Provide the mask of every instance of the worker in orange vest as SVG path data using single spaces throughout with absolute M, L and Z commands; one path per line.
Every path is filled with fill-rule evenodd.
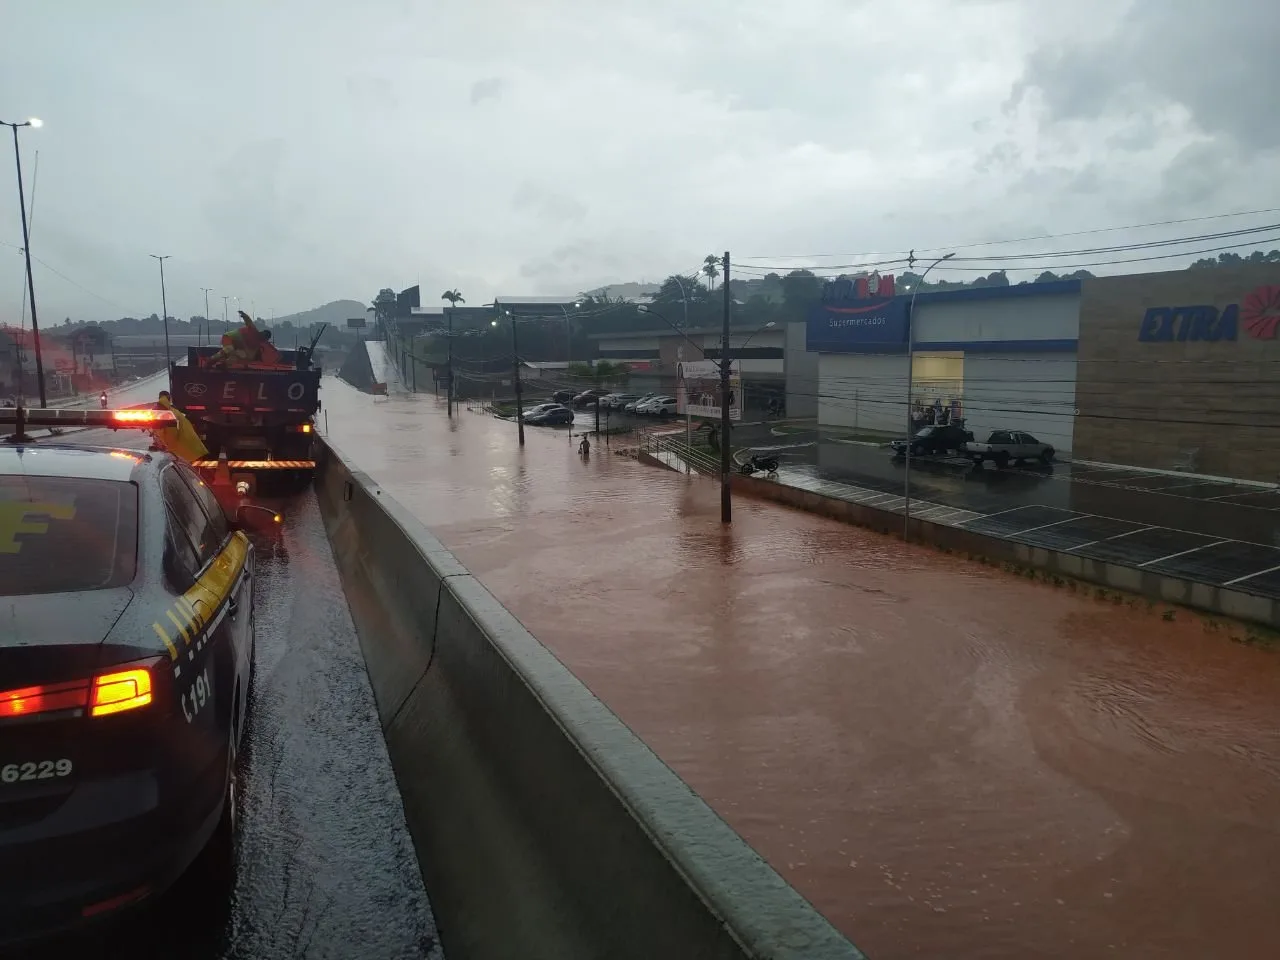
M 157 407 L 171 412 L 177 421 L 175 426 L 156 429 L 152 432 L 155 440 L 169 452 L 184 459 L 190 463 L 206 458 L 208 454 L 208 449 L 195 429 L 182 411 L 173 406 L 169 391 L 160 391 Z
M 280 359 L 279 353 L 271 342 L 271 330 L 258 330 L 247 313 L 240 310 L 239 314 L 244 324 L 238 329 L 224 333 L 221 338 L 221 349 L 208 362 L 210 366 L 245 366 L 254 362 L 261 362 L 267 364 L 277 364 Z

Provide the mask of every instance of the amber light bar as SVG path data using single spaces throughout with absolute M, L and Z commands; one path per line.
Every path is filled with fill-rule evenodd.
M 0 692 L 0 722 L 16 720 L 69 711 L 88 712 L 90 716 L 97 717 L 145 707 L 153 701 L 153 682 L 149 667 L 153 661 L 126 665 L 97 675 L 93 679 L 23 687 Z
M 0 424 L 21 424 L 31 427 L 98 427 L 115 429 L 133 427 L 145 429 L 172 427 L 178 423 L 175 416 L 170 410 L 144 409 L 95 410 L 76 410 L 56 408 L 2 408 L 0 412 Z
M 224 463 L 230 469 L 254 469 L 258 470 L 273 469 L 314 469 L 316 465 L 315 460 L 231 460 L 223 461 L 208 459 L 193 462 L 193 467 L 205 469 L 215 469 Z

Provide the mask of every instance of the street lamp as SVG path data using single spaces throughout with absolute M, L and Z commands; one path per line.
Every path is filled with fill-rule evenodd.
M 565 305 L 560 304 L 566 325 L 567 350 L 566 351 L 566 377 L 568 374 L 568 368 L 571 364 L 572 340 L 572 328 L 570 315 Z M 575 300 L 573 305 L 576 310 L 581 307 L 581 300 Z
M 158 255 L 150 254 L 151 257 L 158 260 L 160 267 L 160 276 L 162 296 L 162 317 L 165 339 L 166 366 L 169 372 L 170 382 L 170 388 L 172 388 L 172 365 L 168 327 L 167 300 L 165 290 L 164 267 L 164 260 L 171 258 L 171 255 Z
M 513 377 L 516 405 L 519 445 L 523 446 L 525 442 L 525 435 L 523 419 L 522 394 L 520 375 L 520 361 L 518 349 L 516 317 L 510 311 L 502 310 L 496 300 L 494 305 L 500 314 L 506 315 L 511 322 L 513 358 Z M 491 326 L 498 327 L 498 320 L 491 321 Z
M 0 125 L 8 126 L 12 129 L 20 202 L 20 215 L 22 223 L 23 245 L 28 293 L 31 304 L 33 340 L 35 353 L 37 380 L 41 408 L 46 407 L 46 393 L 34 289 L 29 237 L 29 227 L 25 205 L 25 195 L 22 176 L 18 131 L 21 127 L 40 128 L 43 121 L 33 117 L 21 123 L 0 121 Z M 21 382 L 21 368 L 18 378 Z
M 204 319 L 205 322 L 206 340 L 211 329 L 209 311 L 209 293 L 212 292 L 212 288 L 201 288 L 205 296 L 205 307 L 206 307 Z
M 908 539 L 910 512 L 910 474 L 912 439 L 912 393 L 914 385 L 914 304 L 920 289 L 930 271 L 944 261 L 951 259 L 956 253 L 950 252 L 937 259 L 926 269 L 913 286 L 908 309 L 908 373 L 906 402 L 907 424 L 904 478 L 904 541 Z

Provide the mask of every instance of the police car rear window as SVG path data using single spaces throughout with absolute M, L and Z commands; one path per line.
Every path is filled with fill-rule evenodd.
M 86 591 L 126 585 L 135 579 L 138 536 L 138 492 L 133 483 L 92 479 L 21 475 L 0 475 L 0 596 Z

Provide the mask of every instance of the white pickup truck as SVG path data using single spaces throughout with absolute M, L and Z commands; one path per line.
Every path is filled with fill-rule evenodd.
M 1037 460 L 1048 465 L 1053 460 L 1056 450 L 1050 445 L 1039 441 L 1029 433 L 1004 430 L 997 430 L 992 432 L 985 443 L 968 442 L 964 446 L 964 454 L 970 457 L 976 465 L 980 466 L 986 461 L 993 461 L 998 468 L 1004 468 L 1011 462 L 1016 464 L 1032 460 Z

